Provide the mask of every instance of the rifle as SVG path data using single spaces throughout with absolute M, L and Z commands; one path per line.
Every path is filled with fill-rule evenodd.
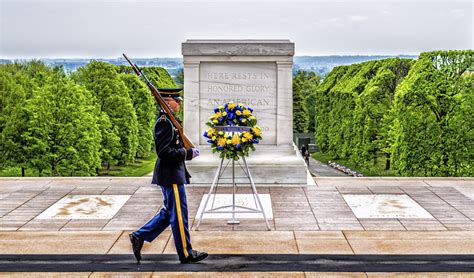
M 154 85 L 151 82 L 148 78 L 141 70 L 136 64 L 132 63 L 130 59 L 123 53 L 124 58 L 128 61 L 134 71 L 138 76 L 143 78 L 146 84 L 149 88 L 151 90 L 152 94 L 157 102 L 158 102 L 160 106 L 165 112 L 171 121 L 174 126 L 178 131 L 179 134 L 182 139 L 184 147 L 188 149 L 189 148 L 194 148 L 195 146 L 191 141 L 184 133 L 183 128 L 176 118 L 173 111 L 169 107 Z

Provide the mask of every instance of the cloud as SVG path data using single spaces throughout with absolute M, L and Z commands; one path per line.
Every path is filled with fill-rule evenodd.
M 348 17 L 350 21 L 358 22 L 367 20 L 367 17 L 366 16 L 356 15 L 352 15 Z
M 358 1 L 354 0 L 333 1 L 319 0 L 314 2 L 304 1 L 218 1 L 208 1 L 200 0 L 196 2 L 139 0 L 133 2 L 129 0 L 37 0 L 0 0 L 0 58 L 84 57 L 118 57 L 125 51 L 136 57 L 181 57 L 181 43 L 187 39 L 289 39 L 296 43 L 296 55 L 363 54 L 417 54 L 422 51 L 438 49 L 472 49 L 472 6 L 471 1 L 447 0 L 429 2 L 422 0 L 413 1 L 373 0 Z

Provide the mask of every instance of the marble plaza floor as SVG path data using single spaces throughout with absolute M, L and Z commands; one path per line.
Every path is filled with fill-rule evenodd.
M 143 265 L 143 272 L 132 267 L 135 277 L 178 277 L 182 275 L 205 277 L 215 277 L 219 271 L 226 271 L 226 275 L 253 277 L 281 276 L 322 277 L 347 275 L 351 277 L 406 277 L 407 273 L 396 273 L 392 271 L 416 271 L 411 274 L 436 276 L 436 268 L 410 268 L 410 264 L 403 264 L 404 256 L 416 256 L 410 259 L 453 261 L 464 259 L 473 260 L 474 252 L 474 178 L 371 178 L 315 177 L 315 185 L 304 187 L 257 187 L 272 230 L 267 232 L 263 217 L 259 215 L 242 217 L 240 225 L 230 225 L 226 223 L 228 215 L 205 217 L 196 231 L 199 206 L 203 207 L 203 198 L 209 189 L 190 185 L 186 189 L 193 247 L 210 253 L 209 264 L 196 268 L 177 268 L 165 273 L 158 271 L 159 265 Z M 18 255 L 20 260 L 34 261 L 40 259 L 53 262 L 62 258 L 41 256 L 90 254 L 96 261 L 111 259 L 133 261 L 127 234 L 142 225 L 157 213 L 162 205 L 161 190 L 149 184 L 150 178 L 98 178 L 0 178 L 0 271 L 11 269 L 15 271 L 0 274 L 4 276 L 40 275 L 33 269 L 24 274 L 14 267 L 8 256 Z M 159 255 L 170 259 L 172 266 L 176 260 L 173 241 L 170 231 L 165 231 L 157 240 L 144 246 L 143 253 L 149 256 Z M 317 270 L 300 263 L 301 269 L 283 268 L 275 272 L 265 268 L 277 254 L 286 256 L 287 260 L 326 262 L 333 259 L 335 266 L 330 268 L 327 263 L 319 265 Z M 260 260 L 259 268 L 253 269 L 248 267 L 234 273 L 224 266 L 220 269 L 209 267 L 210 263 L 238 262 Z M 400 264 L 381 272 L 366 265 L 373 255 L 381 256 L 380 260 L 397 260 Z M 81 277 L 106 277 L 114 274 L 99 267 L 82 271 L 75 269 L 68 273 Z M 237 192 L 240 203 L 251 207 L 254 201 L 248 186 L 242 185 Z M 217 204 L 229 202 L 230 187 L 219 187 Z M 43 275 L 60 275 L 57 269 L 45 267 L 36 269 Z M 355 260 L 364 267 L 348 268 L 346 259 Z M 472 273 L 465 272 L 452 277 L 472 277 Z M 461 267 L 452 271 L 469 270 L 474 269 Z M 128 275 L 123 268 L 119 275 Z M 443 278 L 447 273 L 437 273 Z M 440 261 L 433 265 L 443 265 Z M 439 268 L 443 272 L 449 268 Z M 20 256 L 39 256 L 29 258 Z

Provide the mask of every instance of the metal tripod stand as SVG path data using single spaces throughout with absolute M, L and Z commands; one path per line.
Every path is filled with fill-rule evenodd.
M 242 156 L 242 160 L 244 164 L 244 168 L 237 160 L 237 163 L 243 171 L 245 175 L 244 177 L 235 177 L 235 165 L 236 161 L 234 159 L 230 159 L 227 164 L 223 167 L 224 162 L 224 158 L 222 158 L 210 189 L 205 202 L 198 221 L 196 228 L 198 230 L 202 220 L 204 214 L 207 213 L 209 214 L 214 213 L 231 213 L 232 215 L 231 219 L 226 223 L 233 225 L 238 224 L 241 222 L 235 218 L 235 213 L 261 213 L 265 219 L 266 225 L 268 230 L 271 230 L 266 216 L 261 202 L 256 189 L 255 185 L 244 156 Z M 214 203 L 219 183 L 219 181 L 225 179 L 222 176 L 225 170 L 230 163 L 232 164 L 232 205 L 227 205 L 218 207 L 214 207 Z M 255 203 L 255 208 L 251 208 L 243 206 L 236 205 L 235 201 L 236 189 L 237 185 L 235 181 L 236 178 L 248 178 L 252 191 Z M 206 210 L 210 198 L 212 194 L 213 196 L 211 209 Z M 231 211 L 227 210 L 225 211 L 221 211 L 229 208 L 233 209 Z M 236 208 L 240 209 L 237 212 Z

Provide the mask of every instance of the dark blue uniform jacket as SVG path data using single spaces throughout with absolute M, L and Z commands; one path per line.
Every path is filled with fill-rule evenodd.
M 155 123 L 154 130 L 154 138 L 157 156 L 158 156 L 155 167 L 152 179 L 152 184 L 156 184 L 164 186 L 170 186 L 173 184 L 190 184 L 189 180 L 191 177 L 186 168 L 185 164 L 185 160 L 192 160 L 192 149 L 185 149 L 181 139 L 177 130 L 173 125 L 171 121 L 167 118 L 166 114 L 162 112 Z

